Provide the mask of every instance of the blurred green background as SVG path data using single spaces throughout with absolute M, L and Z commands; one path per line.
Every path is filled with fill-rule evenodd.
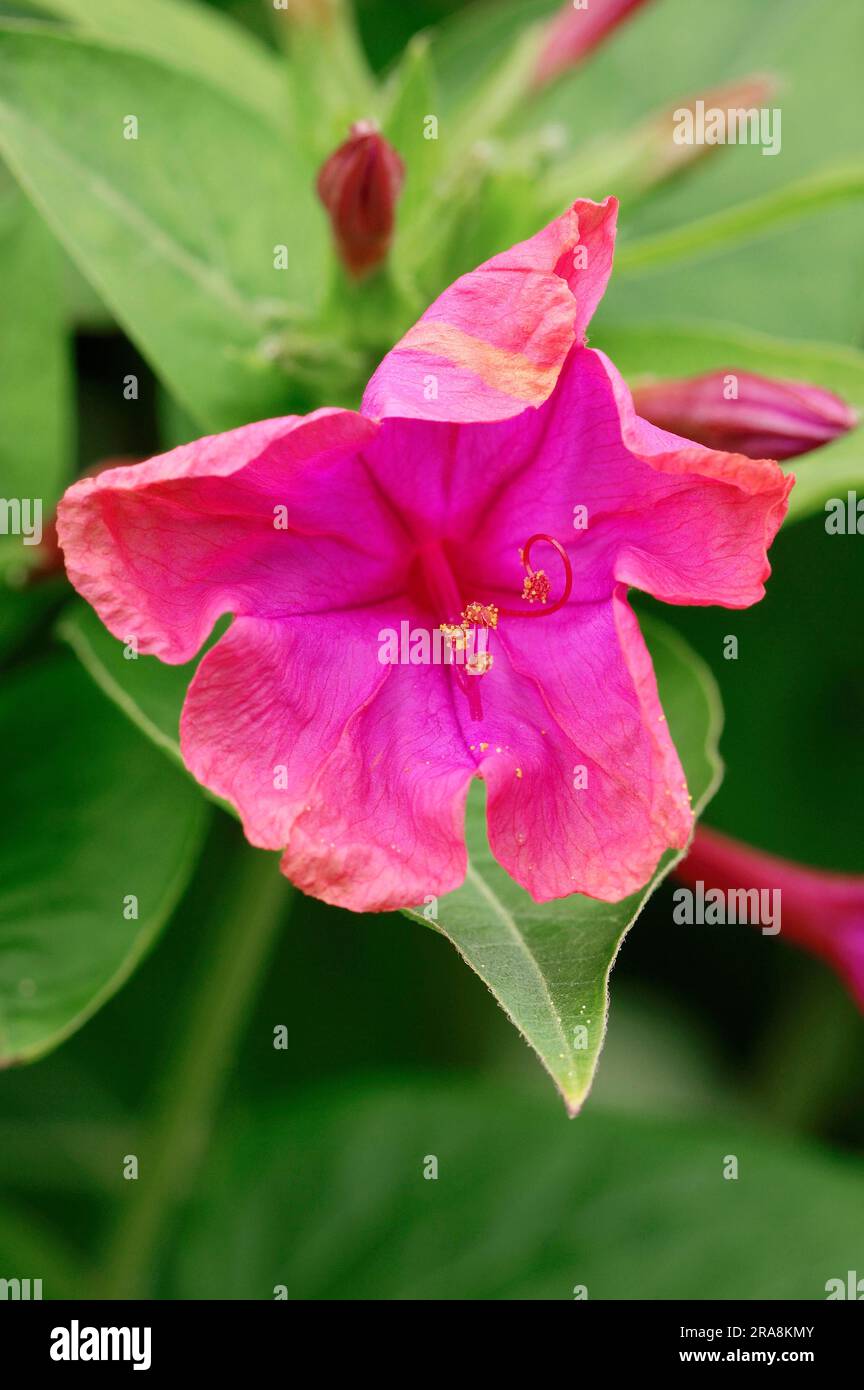
M 826 1281 L 864 1262 L 863 1027 L 843 987 L 819 964 L 748 928 L 674 927 L 668 883 L 649 902 L 615 964 L 609 1030 L 594 1089 L 581 1117 L 569 1121 L 545 1074 L 484 987 L 441 937 L 400 916 L 358 918 L 287 893 L 278 939 L 248 1018 L 232 1019 L 230 962 L 225 968 L 226 1056 L 221 1055 L 219 1016 L 200 1022 L 199 1041 L 212 1033 L 212 1065 L 190 1077 L 183 1064 L 196 993 L 245 865 L 238 828 L 219 812 L 206 827 L 158 813 L 156 824 L 118 824 L 116 844 L 90 839 L 86 866 L 61 864 L 61 875 L 100 873 L 127 837 L 205 836 L 202 856 L 171 920 L 130 980 L 85 1026 L 44 1059 L 0 1074 L 0 1277 L 43 1277 L 47 1296 L 112 1292 L 183 1298 L 272 1298 L 399 1299 L 567 1299 L 583 1284 L 592 1298 L 822 1298 Z M 726 710 L 724 780 L 706 820 L 772 852 L 830 868 L 863 873 L 860 807 L 864 771 L 860 537 L 827 537 L 820 512 L 780 532 L 767 599 L 752 611 L 663 610 L 714 671 Z M 560 125 L 570 142 L 625 130 L 644 114 L 732 77 L 767 71 L 780 78 L 784 153 L 769 161 L 753 149 L 729 150 L 640 203 L 624 221 L 624 244 L 860 155 L 864 130 L 860 91 L 864 16 L 857 0 L 816 8 L 807 0 L 658 0 L 581 69 L 520 114 L 521 130 Z M 598 347 L 635 321 L 655 331 L 659 350 L 669 321 L 708 319 L 789 338 L 861 347 L 864 216 L 851 204 L 704 259 L 614 279 L 591 336 Z M 13 851 L 48 867 L 63 835 L 63 789 L 92 773 L 94 746 L 63 744 L 79 700 L 95 721 L 117 721 L 116 778 L 123 778 L 125 739 L 141 740 L 52 635 L 63 591 L 60 581 L 2 600 L 3 712 L 35 722 L 23 757 L 4 739 L 11 775 L 6 808 Z M 78 467 L 161 448 L 167 407 L 149 367 L 97 304 L 80 314 L 73 355 Z M 555 9 L 549 4 L 458 5 L 364 0 L 357 7 L 364 46 L 376 70 L 386 69 L 416 29 L 443 24 L 436 52 L 453 102 L 521 23 Z M 271 44 L 270 17 L 252 0 L 218 6 Z M 4 902 L 0 947 L 14 954 L 25 901 Z M 193 1134 L 177 1131 L 176 1097 L 195 1094 Z M 133 371 L 142 385 L 134 408 L 117 392 L 117 378 Z M 738 662 L 721 659 L 725 634 L 739 635 Z M 247 909 L 253 915 L 263 876 L 254 869 Z M 43 680 L 46 661 L 62 661 L 60 683 Z M 127 1154 L 140 1161 L 138 1182 L 123 1179 Z M 723 1180 L 727 1155 L 738 1157 L 738 1181 Z M 273 1047 L 278 1026 L 287 1027 L 287 1048 Z M 438 1179 L 423 1178 L 434 1155 Z

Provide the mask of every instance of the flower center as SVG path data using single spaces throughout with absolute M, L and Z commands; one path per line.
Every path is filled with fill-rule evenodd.
M 508 620 L 549 616 L 564 606 L 570 596 L 573 579 L 571 563 L 563 546 L 546 533 L 536 533 L 529 538 L 519 552 L 519 558 L 524 570 L 522 597 L 529 605 L 540 604 L 539 608 L 505 608 L 473 599 L 462 608 L 460 622 L 440 622 L 439 628 L 450 648 L 452 669 L 458 685 L 468 702 L 470 716 L 475 722 L 483 718 L 479 679 L 489 674 L 495 660 L 488 648 L 489 633 L 496 630 L 502 617 Z M 440 543 L 433 543 L 419 552 L 423 575 L 434 606 L 440 611 L 456 612 L 460 603 L 458 585 Z M 543 569 L 534 569 L 531 563 L 532 550 L 540 543 L 552 546 L 564 567 L 564 585 L 561 595 L 550 604 L 551 582 Z

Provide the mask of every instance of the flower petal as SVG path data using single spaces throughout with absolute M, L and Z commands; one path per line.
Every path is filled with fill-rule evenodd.
M 621 540 L 615 563 L 616 578 L 672 604 L 718 604 L 733 608 L 747 607 L 764 597 L 764 582 L 772 572 L 766 553 L 784 519 L 794 478 L 770 460 L 754 460 L 739 454 L 714 451 L 657 428 L 637 416 L 629 390 L 609 359 L 597 352 L 610 380 L 618 407 L 622 441 L 632 456 L 648 465 L 655 478 L 647 488 L 638 517 L 619 516 L 613 525 Z
M 451 285 L 384 359 L 370 381 L 363 399 L 363 414 L 379 418 L 390 416 L 454 422 L 499 421 L 541 404 L 550 396 L 572 344 L 584 342 L 587 326 L 604 291 L 611 269 L 618 203 L 613 197 L 600 204 L 582 200 L 530 239 L 489 260 Z
M 693 823 L 684 775 L 662 712 L 649 653 L 621 589 L 608 602 L 572 605 L 539 621 L 503 621 L 496 638 L 494 669 L 481 679 L 484 717 L 472 741 L 481 751 L 479 769 L 488 787 L 487 817 L 491 849 L 503 867 L 540 902 L 578 892 L 607 901 L 617 901 L 645 884 L 666 848 L 685 845 Z
M 188 693 L 180 728 L 184 760 L 197 779 L 237 808 L 250 842 L 268 849 L 284 848 L 282 870 L 305 892 L 356 911 L 377 911 L 409 906 L 456 887 L 465 875 L 464 801 L 474 768 L 454 717 L 450 670 L 425 666 L 383 666 L 378 659 L 380 630 L 413 615 L 381 607 L 340 614 L 337 623 L 323 614 L 278 620 L 238 619 L 202 661 Z
M 498 492 L 489 498 L 472 550 L 478 580 L 490 590 L 487 597 L 506 602 L 500 590 L 512 581 L 518 548 L 532 532 L 545 532 L 567 547 L 574 570 L 574 595 L 582 600 L 608 598 L 617 582 L 640 588 L 667 602 L 745 607 L 761 598 L 770 569 L 766 553 L 786 510 L 786 499 L 793 482 L 776 464 L 713 451 L 659 430 L 636 417 L 628 390 L 604 354 L 587 348 L 572 350 L 552 398 L 540 409 L 496 429 L 513 431 L 510 443 L 499 437 L 499 449 L 507 467 L 499 469 Z
M 352 412 L 326 410 L 307 416 L 270 420 L 190 443 L 142 464 L 110 470 L 80 481 L 69 489 L 58 511 L 58 529 L 71 581 L 117 637 L 137 636 L 139 649 L 173 663 L 187 661 L 200 647 L 217 617 L 226 612 L 268 615 L 321 610 L 379 599 L 393 587 L 399 567 L 398 524 L 371 486 L 359 452 L 377 433 L 373 423 Z M 277 526 L 276 508 L 284 508 L 285 530 Z

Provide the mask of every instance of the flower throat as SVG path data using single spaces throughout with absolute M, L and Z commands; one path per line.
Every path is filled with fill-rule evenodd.
M 485 645 L 481 651 L 476 649 L 475 635 L 478 630 L 497 631 L 501 617 L 521 619 L 550 616 L 565 605 L 572 590 L 572 567 L 564 547 L 555 539 L 544 533 L 536 533 L 530 537 L 519 551 L 520 562 L 525 570 L 521 597 L 531 605 L 540 604 L 539 608 L 507 608 L 472 600 L 461 612 L 461 621 L 440 623 L 439 629 L 455 654 L 471 649 L 471 654 L 462 662 L 451 663 L 455 678 L 468 703 L 470 717 L 474 722 L 482 719 L 480 679 L 491 671 L 494 661 L 492 652 Z M 434 591 L 447 605 L 455 608 L 458 597 L 454 580 L 440 551 L 429 550 L 424 557 Z M 549 603 L 552 585 L 544 569 L 534 569 L 531 563 L 531 550 L 539 543 L 550 545 L 557 553 L 564 568 L 564 584 L 561 596 Z

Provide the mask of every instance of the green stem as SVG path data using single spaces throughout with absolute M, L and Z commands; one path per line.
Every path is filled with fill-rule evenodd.
M 148 1297 L 156 1256 L 171 1219 L 193 1184 L 211 1136 L 214 1120 L 245 1024 L 255 1000 L 258 985 L 284 918 L 289 889 L 272 856 L 250 848 L 237 833 L 237 846 L 229 856 L 218 920 L 209 922 L 206 937 L 208 954 L 181 1040 L 162 1077 L 152 1120 L 139 1147 L 140 1175 L 111 1237 L 99 1270 L 97 1296 L 119 1299 Z

